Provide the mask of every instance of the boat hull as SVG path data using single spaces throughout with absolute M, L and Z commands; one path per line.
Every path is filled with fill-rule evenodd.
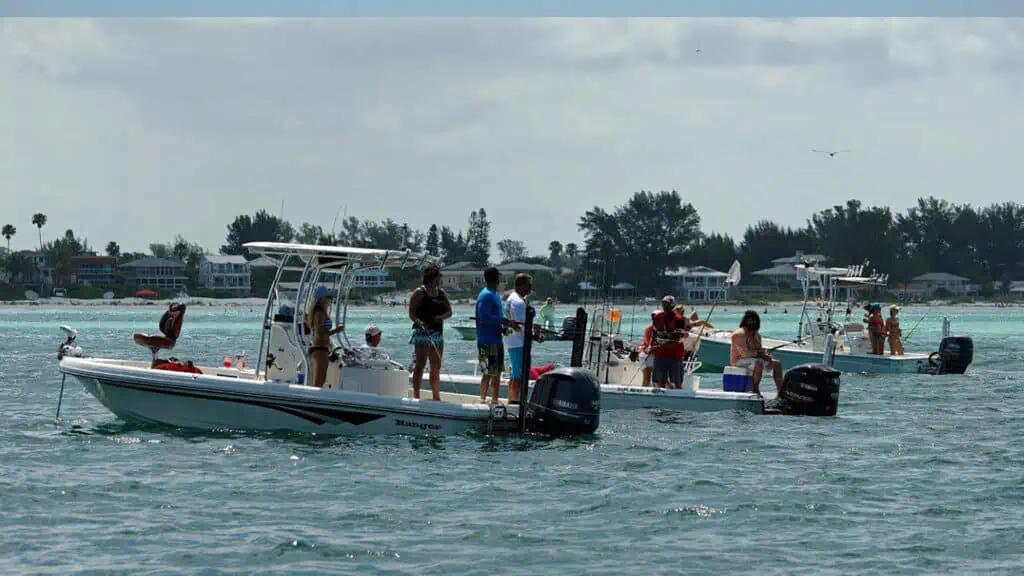
M 928 367 L 928 356 L 920 353 L 911 353 L 904 356 L 877 355 L 837 352 L 834 356 L 834 368 L 842 372 L 874 374 L 897 373 L 924 373 Z M 698 354 L 701 365 L 700 372 L 722 372 L 730 363 L 730 342 L 721 340 L 706 338 L 702 338 Z M 784 371 L 802 364 L 821 362 L 822 352 L 798 348 L 794 344 L 792 347 L 783 347 L 771 352 L 773 358 L 781 362 Z M 764 345 L 769 348 L 782 343 L 765 341 Z
M 764 414 L 764 401 L 771 398 L 747 393 L 726 392 L 719 390 L 665 389 L 650 387 L 610 384 L 601 384 L 601 411 L 610 410 L 658 409 L 709 412 L 728 410 L 738 410 L 760 414 Z M 443 375 L 441 379 L 441 391 L 469 395 L 479 395 L 480 377 L 465 375 Z M 499 389 L 499 398 L 507 398 L 507 381 L 503 381 Z
M 66 358 L 60 364 L 61 371 L 79 380 L 88 392 L 115 415 L 129 422 L 159 424 L 182 428 L 211 430 L 287 431 L 334 435 L 363 434 L 425 434 L 436 435 L 457 434 L 469 431 L 502 431 L 514 428 L 514 408 L 501 420 L 492 420 L 490 407 L 478 404 L 442 402 L 325 389 L 244 378 L 156 371 L 137 367 Z

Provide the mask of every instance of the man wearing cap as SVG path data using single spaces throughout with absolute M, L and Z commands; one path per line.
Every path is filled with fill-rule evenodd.
M 382 332 L 375 324 L 371 324 L 365 328 L 364 334 L 365 342 L 360 347 L 360 349 L 371 358 L 376 358 L 379 344 L 380 344 L 382 337 Z
M 651 347 L 651 354 L 654 359 L 652 379 L 656 387 L 670 386 L 680 388 L 682 384 L 682 361 L 685 357 L 685 350 L 681 339 L 685 335 L 686 319 L 674 311 L 674 296 L 666 295 L 662 300 L 662 310 L 653 316 L 653 324 L 655 332 L 655 340 Z

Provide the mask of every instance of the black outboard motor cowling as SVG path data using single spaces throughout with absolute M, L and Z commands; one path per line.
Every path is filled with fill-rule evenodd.
M 765 409 L 787 415 L 820 416 L 836 416 L 840 390 L 840 372 L 823 364 L 803 364 L 786 371 L 776 399 Z
M 534 384 L 527 406 L 527 430 L 543 434 L 560 435 L 593 434 L 599 426 L 600 405 L 600 386 L 594 374 L 587 370 L 579 368 L 560 368 L 544 374 Z
M 973 362 L 973 340 L 967 336 L 947 336 L 941 340 L 938 352 L 932 353 L 929 357 L 929 366 L 935 374 L 965 374 L 967 367 Z
M 575 335 L 577 321 L 575 317 L 566 317 L 563 321 L 561 331 L 558 337 L 558 340 L 563 341 L 570 341 L 574 339 Z

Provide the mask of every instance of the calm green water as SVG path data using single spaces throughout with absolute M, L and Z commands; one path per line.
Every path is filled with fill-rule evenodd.
M 56 367 L 57 323 L 67 323 L 81 329 L 80 343 L 88 353 L 143 359 L 149 354 L 131 343 L 131 331 L 154 331 L 161 309 L 111 307 L 0 307 L 0 407 L 0 574 L 132 573 L 167 574 L 263 573 L 440 574 L 1018 574 L 1024 573 L 1024 422 L 1019 414 L 1024 398 L 1024 309 L 951 309 L 931 312 L 912 339 L 936 346 L 943 312 L 953 318 L 954 332 L 972 334 L 977 350 L 975 363 L 964 377 L 845 375 L 838 419 L 766 417 L 735 413 L 606 412 L 595 438 L 548 441 L 475 437 L 428 439 L 410 437 L 320 438 L 305 436 L 200 433 L 126 426 L 69 380 L 60 423 L 53 422 L 60 380 Z M 218 363 L 226 353 L 257 350 L 260 309 L 190 307 L 175 355 Z M 407 363 L 409 327 L 400 308 L 354 311 L 349 326 L 360 328 L 371 320 L 385 329 L 385 345 Z M 797 310 L 774 307 L 763 320 L 766 335 L 792 338 Z M 457 341 L 450 331 L 445 359 L 450 372 L 469 372 L 474 343 Z M 547 342 L 538 349 L 537 361 L 566 360 L 568 344 Z M 715 311 L 716 325 L 735 325 L 740 308 Z M 925 310 L 904 310 L 905 333 Z

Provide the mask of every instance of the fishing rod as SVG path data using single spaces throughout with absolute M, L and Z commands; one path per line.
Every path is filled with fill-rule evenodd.
M 684 377 L 695 366 L 697 357 L 699 352 L 701 338 L 706 327 L 717 305 L 721 298 L 716 298 L 712 304 L 708 314 L 705 318 L 697 337 L 697 346 L 690 358 L 686 363 L 684 370 Z M 741 279 L 741 270 L 739 261 L 735 260 L 729 269 L 725 283 L 728 286 L 734 286 L 738 285 Z
M 912 328 L 907 336 L 900 338 L 905 342 L 909 340 L 911 336 L 921 324 L 926 317 L 934 310 L 936 306 L 932 305 L 922 316 Z

